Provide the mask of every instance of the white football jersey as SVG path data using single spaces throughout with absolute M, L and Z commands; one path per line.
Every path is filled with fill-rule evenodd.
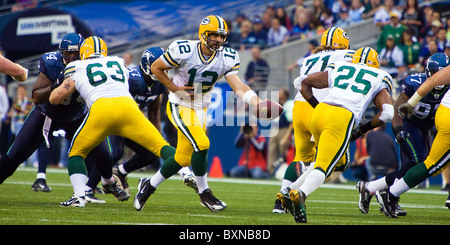
M 442 99 L 440 104 L 446 106 L 444 107 L 450 108 L 450 93 L 448 92 L 447 92 Z
M 393 80 L 391 76 L 385 71 L 365 65 L 345 62 L 337 62 L 329 65 L 326 70 L 328 73 L 328 81 L 330 89 L 328 95 L 324 98 L 322 102 L 333 105 L 339 106 L 347 109 L 353 113 L 355 120 L 355 125 L 358 125 L 366 109 L 372 102 L 375 97 L 381 90 L 385 88 L 391 93 Z
M 317 72 L 324 71 L 329 64 L 340 61 L 344 61 L 351 62 L 353 55 L 355 51 L 351 50 L 330 50 L 328 51 L 324 51 L 313 54 L 305 58 L 304 59 L 300 68 L 300 75 L 308 75 Z M 319 89 L 313 88 L 313 93 L 316 98 L 319 102 L 323 100 L 328 93 L 329 88 Z M 295 101 L 307 101 L 303 97 L 299 91 L 298 92 L 295 97 Z
M 129 72 L 122 58 L 110 56 L 112 57 L 104 57 L 92 59 L 74 61 L 68 64 L 64 72 L 65 77 L 71 76 L 74 81 L 77 90 L 85 101 L 89 109 L 95 101 L 100 98 L 107 98 L 129 96 L 127 97 L 133 98 L 129 92 L 129 83 L 128 85 Z
M 212 89 L 216 81 L 223 77 L 233 74 L 238 74 L 240 60 L 237 52 L 233 48 L 226 47 L 220 52 L 215 52 L 209 57 L 204 57 L 201 52 L 200 47 L 200 41 L 184 40 L 177 40 L 170 44 L 167 50 L 162 57 L 162 61 L 169 67 L 174 67 L 174 73 L 173 82 L 177 87 L 188 86 L 193 86 L 195 93 L 193 104 L 187 103 L 179 98 L 175 93 L 170 92 L 168 100 L 172 103 L 197 109 L 202 109 L 208 106 L 211 102 Z

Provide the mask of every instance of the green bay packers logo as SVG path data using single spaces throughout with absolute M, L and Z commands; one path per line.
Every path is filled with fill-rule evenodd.
M 347 32 L 343 32 L 343 37 L 347 39 L 348 41 L 349 39 L 349 34 L 348 36 Z
M 201 22 L 201 25 L 206 25 L 210 23 L 210 21 L 209 17 L 204 18 Z

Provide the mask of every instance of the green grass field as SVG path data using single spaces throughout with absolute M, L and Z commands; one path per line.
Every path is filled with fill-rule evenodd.
M 35 192 L 31 191 L 31 186 L 35 179 L 37 169 L 31 168 L 19 168 L 13 176 L 8 179 L 0 187 L 0 225 L 125 225 L 160 224 L 195 225 L 306 225 L 296 224 L 290 214 L 275 214 L 271 212 L 276 194 L 279 189 L 279 180 L 261 181 L 245 179 L 210 179 L 209 183 L 216 196 L 227 203 L 228 208 L 221 213 L 213 213 L 199 204 L 198 195 L 191 189 L 183 185 L 180 178 L 176 177 L 163 183 L 147 202 L 145 208 L 139 212 L 134 209 L 132 200 L 136 192 L 139 177 L 147 177 L 152 174 L 148 172 L 133 173 L 128 176 L 132 195 L 127 202 L 119 202 L 111 195 L 97 194 L 97 197 L 106 200 L 107 204 L 87 204 L 85 208 L 61 207 L 59 203 L 71 197 L 73 191 L 66 170 L 60 169 L 48 169 L 47 182 L 52 189 L 50 193 Z M 378 211 L 379 204 L 373 198 L 370 213 L 366 215 L 361 214 L 357 206 L 358 194 L 353 183 L 339 185 L 325 184 L 308 198 L 306 202 L 307 208 L 308 225 L 450 225 L 450 210 L 443 206 L 448 193 L 440 190 L 437 186 L 425 190 L 421 189 L 414 189 L 402 196 L 400 204 L 408 212 L 408 216 L 395 219 L 390 219 Z

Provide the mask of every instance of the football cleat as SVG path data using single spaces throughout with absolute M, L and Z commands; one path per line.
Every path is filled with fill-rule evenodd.
M 381 211 L 387 216 L 391 218 L 398 218 L 398 216 L 395 212 L 395 203 L 397 203 L 399 198 L 396 197 L 392 195 L 389 191 L 389 189 L 385 190 L 376 192 L 375 195 L 377 199 L 381 206 Z
M 60 203 L 60 206 L 75 207 L 85 207 L 86 203 L 85 196 L 81 197 L 73 195 L 69 200 L 65 201 Z
M 191 188 L 194 189 L 195 192 L 198 193 L 198 188 L 197 183 L 194 176 L 191 174 L 185 174 L 187 175 L 183 175 L 183 182 L 186 186 Z
M 130 195 L 122 189 L 117 186 L 116 182 L 115 182 L 111 184 L 104 184 L 102 185 L 104 193 L 107 194 L 113 194 L 116 198 L 117 200 L 121 201 L 125 201 L 129 199 Z
M 37 179 L 36 180 L 33 184 L 31 188 L 33 191 L 38 192 L 38 191 L 45 192 L 51 192 L 51 188 L 46 184 L 46 180 L 41 178 Z
M 119 187 L 120 188 L 124 190 L 129 196 L 130 194 L 129 185 L 127 181 L 127 175 L 120 172 L 118 167 L 114 167 L 113 170 L 113 176 L 116 181 L 116 183 Z
M 369 211 L 369 206 L 373 195 L 367 190 L 366 185 L 367 182 L 365 181 L 359 181 L 356 186 L 357 191 L 358 189 L 359 195 L 359 199 L 358 203 L 359 209 L 363 214 L 367 214 Z
M 87 203 L 94 203 L 103 204 L 107 202 L 104 200 L 99 199 L 94 196 L 94 192 L 93 189 L 88 190 L 90 191 L 85 191 L 85 199 Z
M 306 208 L 305 201 L 306 197 L 304 193 L 302 191 L 296 190 L 291 190 L 290 193 L 290 198 L 292 202 L 293 210 L 292 215 L 294 216 L 294 220 L 298 223 L 305 223 L 307 222 L 306 213 Z
M 274 213 L 286 213 L 286 212 L 283 208 L 280 200 L 276 199 L 274 205 L 274 207 L 272 211 Z
M 287 214 L 288 213 L 293 214 L 293 209 L 292 202 L 290 198 L 290 193 L 291 189 L 288 187 L 284 189 L 277 193 L 277 200 L 279 200 L 281 204 L 281 206 Z
M 223 202 L 216 198 L 213 194 L 211 190 L 212 189 L 207 188 L 202 194 L 199 194 L 200 198 L 200 201 L 201 205 L 207 207 L 212 212 L 219 212 L 223 210 L 227 207 L 226 203 Z
M 152 194 L 155 192 L 156 188 L 150 185 L 150 179 L 148 178 L 140 178 L 138 185 L 138 191 L 134 199 L 134 206 L 137 211 L 141 211 L 143 208 L 147 200 L 150 196 Z

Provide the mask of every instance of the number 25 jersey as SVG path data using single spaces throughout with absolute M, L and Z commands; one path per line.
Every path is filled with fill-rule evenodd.
M 174 68 L 174 73 L 173 82 L 177 87 L 190 86 L 194 87 L 195 96 L 192 105 L 188 102 L 182 101 L 173 91 L 169 95 L 169 102 L 195 109 L 202 109 L 208 106 L 211 102 L 212 89 L 216 81 L 223 77 L 233 74 L 238 74 L 239 66 L 239 54 L 234 50 L 227 47 L 220 52 L 215 52 L 209 57 L 204 57 L 200 48 L 200 41 L 184 40 L 178 40 L 170 44 L 167 50 L 162 57 L 162 60 L 166 66 Z
M 337 62 L 327 66 L 328 76 L 328 81 L 330 89 L 328 95 L 321 101 L 328 104 L 342 107 L 347 109 L 353 113 L 355 120 L 355 125 L 358 125 L 365 111 L 372 102 L 375 97 L 381 90 L 385 88 L 391 93 L 392 85 L 392 77 L 386 72 L 382 70 L 364 65 L 345 62 Z
M 76 88 L 85 101 L 89 109 L 95 101 L 100 98 L 107 98 L 127 96 L 133 98 L 129 92 L 129 86 L 128 82 L 129 76 L 129 72 L 125 65 L 124 60 L 118 57 L 109 56 L 105 57 L 75 61 L 68 64 L 64 72 L 65 77 L 71 76 L 75 83 Z

